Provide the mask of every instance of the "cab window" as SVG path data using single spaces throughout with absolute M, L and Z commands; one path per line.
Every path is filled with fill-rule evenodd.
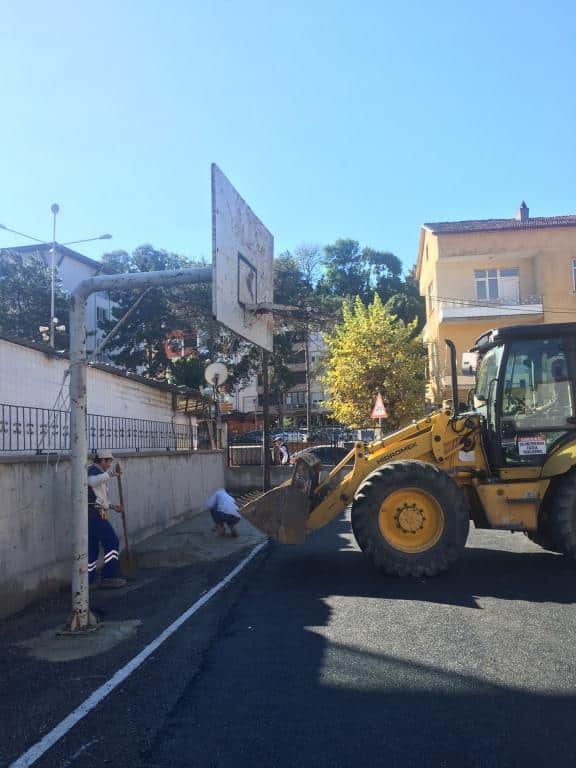
M 511 345 L 506 364 L 502 397 L 502 416 L 512 419 L 517 430 L 545 428 L 566 428 L 568 418 L 574 417 L 574 399 L 568 371 L 568 355 L 563 340 L 556 339 L 518 340 Z
M 574 427 L 575 403 L 569 364 L 569 342 L 565 339 L 545 339 L 517 340 L 510 345 L 505 367 L 500 414 L 499 440 L 505 463 L 513 465 L 535 465 L 542 464 L 556 444 L 565 438 Z
M 498 377 L 498 372 L 502 355 L 503 347 L 499 346 L 491 349 L 483 356 L 478 370 L 474 398 L 474 403 L 475 409 L 486 416 L 489 396 L 494 400 L 496 392 L 495 381 Z

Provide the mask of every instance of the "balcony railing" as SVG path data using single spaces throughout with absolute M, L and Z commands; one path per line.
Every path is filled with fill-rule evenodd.
M 541 314 L 543 310 L 542 297 L 537 295 L 522 296 L 517 299 L 504 298 L 488 299 L 442 299 L 438 304 L 440 321 L 459 318 L 474 318 L 495 316 L 534 315 Z
M 160 421 L 88 414 L 88 432 L 89 448 L 91 452 L 104 448 L 119 451 L 163 450 L 170 451 L 187 451 L 211 447 L 206 424 L 191 425 Z M 70 413 L 65 411 L 14 405 L 0 404 L 0 453 L 25 453 L 42 454 L 54 452 L 68 452 L 70 448 Z

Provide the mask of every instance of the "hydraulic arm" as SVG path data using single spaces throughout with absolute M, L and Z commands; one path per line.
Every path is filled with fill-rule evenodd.
M 335 518 L 350 504 L 363 481 L 377 469 L 390 462 L 409 459 L 422 461 L 439 467 L 453 475 L 457 481 L 466 482 L 474 474 L 474 470 L 486 466 L 481 444 L 477 437 L 479 429 L 479 417 L 472 415 L 453 417 L 450 411 L 439 411 L 381 439 L 370 443 L 357 442 L 345 458 L 326 475 L 322 476 L 322 466 L 313 453 L 297 460 L 292 479 L 272 490 L 243 509 L 243 515 L 253 524 L 265 533 L 283 543 L 301 543 L 309 532 L 321 528 Z

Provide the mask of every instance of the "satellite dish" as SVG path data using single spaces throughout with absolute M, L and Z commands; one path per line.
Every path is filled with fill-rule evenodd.
M 228 377 L 228 368 L 222 363 L 216 362 L 208 365 L 205 371 L 205 379 L 207 383 L 214 387 L 224 384 Z

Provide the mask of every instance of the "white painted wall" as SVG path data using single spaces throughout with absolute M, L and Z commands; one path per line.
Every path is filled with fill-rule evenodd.
M 67 457 L 61 457 L 57 463 L 53 457 L 21 457 L 0 459 L 0 619 L 21 609 L 34 600 L 70 582 L 72 567 L 70 465 Z M 212 491 L 224 485 L 225 455 L 215 451 L 180 454 L 135 455 L 123 457 L 123 485 L 129 538 L 133 544 L 176 523 L 187 516 L 201 511 L 207 498 Z M 113 513 L 111 520 L 121 540 L 121 517 Z M 116 489 L 112 489 L 112 502 L 117 501 Z
M 63 410 L 68 410 L 68 378 L 63 388 L 64 374 L 69 365 L 69 360 L 26 347 L 14 342 L 0 339 L 0 403 Z M 132 379 L 89 366 L 87 378 L 88 412 L 96 414 L 162 421 L 170 421 L 174 418 L 175 423 L 187 424 L 189 419 L 183 414 L 173 414 L 171 393 Z

